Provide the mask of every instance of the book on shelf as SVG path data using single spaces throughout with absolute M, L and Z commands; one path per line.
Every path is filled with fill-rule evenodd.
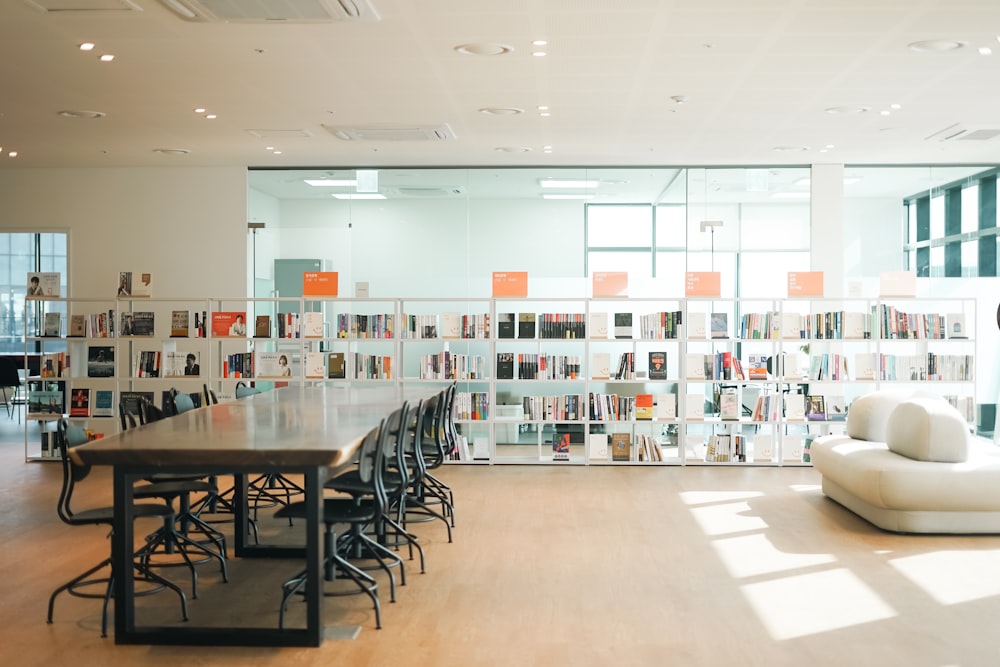
M 609 438 L 608 434 L 602 433 L 590 433 L 588 439 L 588 457 L 590 460 L 603 461 L 608 461 L 609 445 Z
M 589 314 L 588 331 L 588 337 L 594 339 L 608 339 L 608 313 L 604 312 L 592 312 Z
M 711 325 L 711 337 L 714 339 L 725 339 L 729 337 L 728 328 L 728 314 L 724 312 L 713 312 L 710 317 Z
M 667 379 L 667 355 L 665 351 L 650 351 L 648 354 L 648 378 L 651 380 L 663 380 Z
M 761 354 L 750 354 L 748 357 L 748 379 L 753 380 L 766 380 L 768 376 L 768 372 L 769 356 Z
M 611 352 L 594 352 L 591 356 L 592 379 L 602 380 L 606 380 L 610 379 L 611 356 Z
M 286 378 L 291 376 L 291 368 L 289 364 L 289 359 L 287 354 L 283 352 L 253 352 L 253 360 L 254 376 L 260 378 Z
M 771 433 L 767 433 L 760 431 L 753 437 L 753 461 L 760 463 L 768 463 L 773 461 L 774 452 L 773 447 L 773 437 Z
M 220 337 L 245 337 L 247 333 L 246 328 L 246 313 L 243 311 L 218 311 L 211 314 L 211 334 L 213 338 Z
M 631 461 L 631 439 L 629 433 L 619 433 L 617 432 L 610 435 L 610 445 L 613 461 Z
M 91 414 L 95 417 L 114 417 L 114 390 L 103 390 L 99 389 L 94 391 Z
M 814 421 L 824 421 L 827 419 L 824 395 L 813 394 L 805 397 L 806 408 L 805 415 L 807 420 Z
M 259 338 L 271 338 L 271 319 L 270 315 L 257 315 L 255 318 L 255 322 L 254 337 Z
M 65 413 L 64 396 L 64 383 L 45 383 L 45 389 L 30 389 L 29 393 L 27 414 L 42 415 L 61 415 Z
M 90 417 L 90 389 L 82 387 L 75 387 L 71 390 L 70 399 L 69 417 Z
M 878 368 L 877 357 L 877 353 L 855 353 L 854 380 L 876 380 L 876 368 Z
M 151 391 L 121 391 L 119 397 L 119 402 L 123 409 L 132 414 L 138 415 L 145 405 L 153 405 L 154 399 L 154 393 Z
M 497 354 L 497 358 L 496 379 L 514 379 L 514 353 L 510 352 L 501 352 Z
M 704 420 L 705 416 L 705 400 L 702 394 L 689 393 L 686 397 L 685 406 L 685 418 L 689 420 Z
M 794 462 L 798 462 L 802 461 L 803 453 L 803 441 L 801 436 L 796 434 L 784 434 L 782 437 L 782 457 L 784 461 Z
M 968 338 L 965 315 L 961 313 L 949 313 L 946 317 L 947 338 L 963 339 Z
M 302 337 L 309 338 L 322 338 L 324 335 L 324 324 L 323 313 L 319 311 L 307 311 L 302 314 Z
M 632 312 L 616 312 L 614 315 L 614 337 L 617 339 L 632 339 Z
M 798 393 L 786 393 L 783 398 L 785 419 L 789 421 L 801 421 L 805 419 L 805 395 Z
M 64 352 L 51 353 L 43 354 L 40 360 L 39 369 L 39 375 L 43 378 L 57 378 L 69 376 L 70 366 L 70 359 L 68 354 Z
M 798 313 L 782 312 L 781 317 L 780 331 L 782 339 L 798 339 L 802 337 L 802 316 Z
M 827 395 L 825 399 L 826 419 L 832 421 L 846 421 L 847 413 L 847 407 L 844 395 Z
M 569 461 L 571 448 L 570 433 L 557 434 L 553 435 L 551 447 L 552 447 L 552 461 Z
M 194 314 L 194 329 L 195 337 L 203 338 L 206 337 L 208 324 L 207 319 L 207 312 L 202 310 L 200 317 L 197 311 Z
M 192 351 L 182 351 L 172 350 L 162 353 L 162 362 L 163 376 L 200 376 L 200 352 Z
M 735 389 L 726 388 L 719 394 L 719 406 L 720 418 L 723 420 L 739 420 L 741 416 L 742 406 L 740 400 L 739 392 Z
M 654 417 L 658 420 L 671 420 L 676 419 L 677 413 L 677 398 L 675 393 L 662 393 L 654 395 Z
M 686 378 L 689 380 L 702 380 L 707 379 L 705 369 L 705 365 L 706 355 L 699 353 L 687 353 L 685 358 L 686 362 Z
M 346 379 L 346 361 L 344 352 L 329 352 L 327 359 L 327 377 L 331 379 Z
M 456 339 L 461 338 L 462 334 L 462 320 L 459 313 L 449 311 L 441 314 L 441 338 Z
M 865 313 L 854 311 L 849 311 L 844 313 L 842 334 L 844 339 L 861 339 L 870 338 L 871 334 L 868 324 L 869 320 Z
M 535 338 L 536 333 L 536 315 L 533 313 L 518 313 L 518 339 L 528 339 Z
M 29 272 L 27 275 L 27 281 L 26 296 L 29 298 L 58 298 L 60 295 L 60 273 L 56 272 Z
M 685 325 L 687 338 L 692 339 L 703 339 L 707 338 L 706 313 L 702 312 L 689 312 L 687 315 L 687 321 Z
M 635 420 L 652 420 L 654 413 L 654 399 L 652 394 L 646 393 L 642 393 L 635 396 Z
M 498 338 L 505 339 L 513 339 L 515 336 L 515 313 L 498 313 L 498 328 L 497 332 Z
M 115 373 L 115 350 L 114 346 L 99 346 L 96 345 L 88 347 L 87 367 L 87 377 L 114 377 Z
M 61 313 L 57 312 L 44 312 L 43 329 L 42 335 L 46 337 L 59 337 L 61 332 Z
M 132 336 L 139 336 L 150 337 L 154 336 L 154 331 L 155 313 L 148 311 L 138 311 L 133 313 L 132 328 Z
M 152 280 L 150 272 L 136 272 L 133 276 L 131 283 L 131 297 L 147 298 L 152 296 Z
M 305 353 L 305 363 L 304 374 L 306 379 L 324 379 L 326 371 L 326 353 L 317 351 L 310 351 Z
M 187 310 L 171 310 L 171 337 L 189 337 L 189 332 L 190 312 Z
M 69 320 L 68 337 L 85 337 L 87 332 L 86 327 L 87 319 L 86 315 L 78 314 L 71 314 Z

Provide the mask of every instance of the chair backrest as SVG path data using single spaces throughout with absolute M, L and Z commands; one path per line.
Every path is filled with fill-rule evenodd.
M 208 388 L 207 384 L 203 384 L 204 405 L 214 405 L 218 403 L 217 397 L 215 393 L 212 389 Z
M 18 372 L 18 365 L 14 358 L 7 356 L 0 356 L 0 386 L 5 387 L 19 387 L 21 384 L 20 376 Z
M 124 431 L 130 428 L 135 428 L 139 425 L 144 424 L 145 419 L 141 408 L 133 412 L 129 407 L 125 400 L 119 402 L 119 412 L 122 430 Z
M 141 398 L 140 409 L 143 415 L 141 419 L 143 423 L 150 423 L 164 419 L 167 415 L 164 411 L 158 408 L 149 400 L 145 398 Z
M 371 499 L 375 506 L 376 511 L 380 514 L 384 512 L 388 505 L 388 500 L 383 476 L 384 472 L 385 440 L 387 435 L 386 424 L 392 418 L 391 414 L 390 417 L 382 420 L 379 426 L 369 431 L 363 439 L 358 457 L 358 471 L 361 482 L 370 486 L 371 490 Z
M 449 388 L 444 403 L 441 422 L 441 427 L 444 439 L 443 444 L 446 458 L 454 455 L 458 447 L 458 433 L 454 415 L 454 409 L 457 392 L 457 385 L 453 383 Z
M 426 422 L 436 409 L 425 400 L 409 406 L 404 419 L 404 427 L 400 435 L 396 451 L 401 451 L 405 462 L 402 471 L 405 475 L 404 486 L 408 486 L 422 483 L 426 473 L 426 463 L 423 453 L 422 440 L 423 434 L 427 426 Z
M 428 399 L 425 403 L 425 417 L 422 421 L 421 438 L 421 446 L 428 468 L 435 468 L 441 465 L 446 458 L 445 446 L 446 442 L 442 425 L 445 412 L 445 402 L 449 390 L 446 389 Z
M 70 524 L 74 513 L 71 508 L 71 498 L 76 483 L 84 479 L 90 473 L 90 466 L 75 464 L 69 455 L 69 450 L 87 442 L 89 438 L 82 428 L 70 424 L 64 417 L 57 422 L 56 443 L 63 464 L 63 483 L 58 502 L 57 511 L 60 519 Z
M 188 395 L 180 392 L 176 389 L 172 389 L 170 393 L 172 397 L 172 402 L 174 410 L 173 414 L 176 415 L 195 409 L 195 405 L 193 399 Z
M 255 394 L 260 393 L 260 390 L 254 387 L 250 387 L 241 381 L 236 384 L 235 390 L 235 394 L 236 398 L 241 398 Z

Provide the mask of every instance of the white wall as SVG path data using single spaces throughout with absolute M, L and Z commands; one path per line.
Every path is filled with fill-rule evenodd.
M 0 171 L 0 229 L 7 231 L 69 231 L 69 274 L 67 282 L 70 297 L 95 298 L 114 296 L 119 270 L 151 271 L 154 279 L 154 297 L 240 296 L 246 294 L 247 184 L 245 168 L 200 168 L 196 169 L 29 169 Z

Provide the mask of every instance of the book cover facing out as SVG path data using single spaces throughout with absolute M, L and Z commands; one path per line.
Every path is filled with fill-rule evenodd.
M 520 313 L 518 317 L 518 338 L 525 339 L 534 338 L 536 329 L 536 318 L 535 313 Z
M 648 376 L 650 380 L 663 380 L 667 379 L 667 363 L 665 351 L 651 351 L 648 355 Z

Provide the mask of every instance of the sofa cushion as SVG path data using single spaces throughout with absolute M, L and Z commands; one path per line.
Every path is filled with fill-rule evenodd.
M 958 410 L 941 398 L 916 397 L 901 401 L 891 412 L 887 420 L 885 441 L 889 450 L 915 460 L 953 463 L 965 461 L 968 457 L 969 447 L 969 433 L 967 425 Z
M 851 438 L 873 442 L 886 442 L 886 431 L 889 418 L 894 408 L 902 401 L 916 397 L 936 397 L 936 395 L 917 389 L 894 389 L 875 391 L 857 398 L 851 403 L 847 417 L 847 433 Z

